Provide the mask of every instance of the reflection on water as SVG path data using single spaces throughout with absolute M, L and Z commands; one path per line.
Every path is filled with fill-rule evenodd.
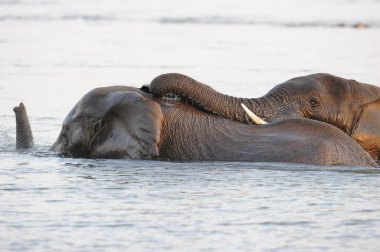
M 95 87 L 119 84 L 137 86 L 148 83 L 156 76 L 165 72 L 182 72 L 233 96 L 260 97 L 276 84 L 296 76 L 319 72 L 327 72 L 380 86 L 380 66 L 379 1 L 321 0 L 312 3 L 299 0 L 186 1 L 163 0 L 158 2 L 149 0 L 69 1 L 0 1 L 0 222 L 0 251 L 116 251 L 198 250 L 231 251 L 249 250 L 260 251 L 378 251 L 380 236 L 380 196 L 379 169 L 349 166 L 316 166 L 272 163 L 206 162 L 181 163 L 177 162 L 66 159 L 48 151 L 59 133 L 63 119 L 83 94 Z M 24 151 L 15 151 L 15 120 L 12 108 L 21 101 L 26 103 L 37 148 Z M 368 29 L 352 29 L 353 25 L 362 23 Z

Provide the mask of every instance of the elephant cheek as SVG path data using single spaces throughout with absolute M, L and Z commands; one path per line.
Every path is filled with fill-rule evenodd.
M 297 102 L 291 102 L 291 103 L 277 107 L 276 110 L 275 114 L 272 114 L 270 118 L 267 119 L 267 122 L 270 123 L 276 122 L 289 119 L 294 119 L 303 118 L 304 116 Z

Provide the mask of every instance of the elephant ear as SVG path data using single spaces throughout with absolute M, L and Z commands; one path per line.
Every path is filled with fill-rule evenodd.
M 355 128 L 353 131 L 352 136 L 375 160 L 380 160 L 380 99 L 375 101 L 364 105 L 361 115 Z
M 112 92 L 104 96 L 97 106 L 100 110 L 105 109 L 103 118 L 99 121 L 99 125 L 94 127 L 101 128 L 104 126 L 104 129 L 98 138 L 99 142 L 94 144 L 93 153 L 93 157 L 100 158 L 118 158 L 141 159 L 153 158 L 159 155 L 158 145 L 159 145 L 163 116 L 161 108 L 157 103 L 145 98 L 137 92 L 123 91 Z

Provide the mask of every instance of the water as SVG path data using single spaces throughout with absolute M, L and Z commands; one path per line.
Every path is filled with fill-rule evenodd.
M 155 76 L 167 72 L 185 73 L 222 91 L 236 96 L 260 97 L 276 84 L 293 77 L 318 72 L 327 72 L 380 86 L 380 1 L 331 0 L 307 2 L 299 0 L 271 1 L 173 1 L 123 1 L 119 0 L 99 1 L 38 0 L 32 1 L 0 0 L 0 245 L 1 251 L 92 251 L 96 250 L 117 251 L 207 250 L 302 251 L 376 251 L 380 245 L 380 193 L 379 172 L 362 167 L 338 167 L 261 163 L 181 163 L 142 161 L 64 159 L 46 151 L 58 135 L 64 117 L 84 93 L 95 87 L 119 84 L 137 86 L 150 82 Z M 37 146 L 33 152 L 19 152 L 15 150 L 15 121 L 12 108 L 21 101 L 26 103 Z M 351 28 L 359 23 L 369 27 L 364 29 Z

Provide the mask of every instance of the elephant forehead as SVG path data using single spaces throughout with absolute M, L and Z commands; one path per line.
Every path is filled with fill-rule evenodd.
M 339 92 L 348 92 L 351 88 L 350 82 L 346 79 L 332 75 L 328 74 L 324 74 L 320 73 L 321 74 L 314 74 L 306 76 L 298 77 L 292 79 L 282 84 L 285 88 L 288 84 L 290 89 L 294 89 L 293 91 L 298 90 L 302 92 L 310 92 L 314 91 L 322 94 L 326 94 L 339 95 Z
M 115 88 L 104 90 L 104 88 L 91 91 L 82 98 L 71 111 L 65 119 L 64 124 L 69 124 L 76 120 L 83 118 L 96 118 L 96 119 L 104 117 L 106 114 L 112 108 L 119 105 L 123 105 L 127 106 L 139 101 L 146 99 L 138 92 L 132 91 L 121 91 Z

